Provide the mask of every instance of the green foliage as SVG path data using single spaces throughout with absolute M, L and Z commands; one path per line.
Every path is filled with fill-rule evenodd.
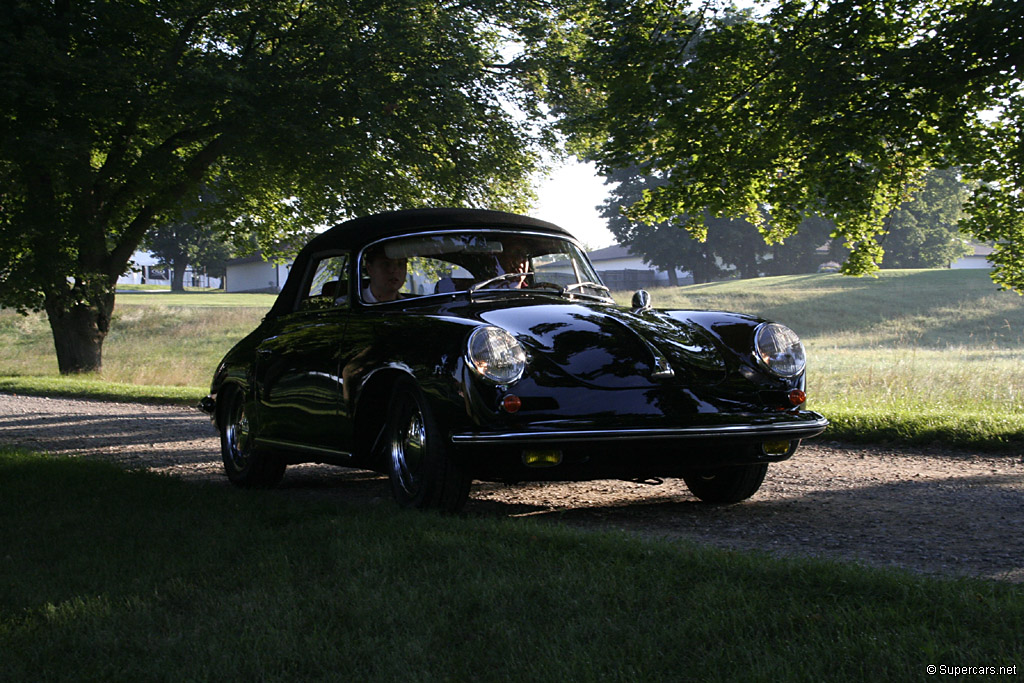
M 43 3 L 13 0 L 0 8 L 0 67 L 5 75 L 0 114 L 0 304 L 21 310 L 46 310 L 54 330 L 62 372 L 98 369 L 102 342 L 110 326 L 113 285 L 146 233 L 155 225 L 176 220 L 183 200 L 216 177 L 219 215 L 266 246 L 283 233 L 307 230 L 335 219 L 388 208 L 446 205 L 523 209 L 530 198 L 529 175 L 537 167 L 542 140 L 532 120 L 515 117 L 515 108 L 530 110 L 533 96 L 521 87 L 521 74 L 499 56 L 502 43 L 536 27 L 540 12 L 500 0 L 439 5 L 433 1 L 312 3 L 280 0 L 255 4 L 225 0 L 204 3 L 182 0 L 163 2 Z
M 609 171 L 606 183 L 615 184 L 602 208 L 602 214 L 608 219 L 608 226 L 620 244 L 630 247 L 632 252 L 642 256 L 646 262 L 672 274 L 676 268 L 688 270 L 697 284 L 728 277 L 756 277 L 762 274 L 781 274 L 814 272 L 823 260 L 815 251 L 827 243 L 833 227 L 831 223 L 814 217 L 802 220 L 799 232 L 770 246 L 766 246 L 757 228 L 748 220 L 704 217 L 705 234 L 702 240 L 682 228 L 685 216 L 678 221 L 650 224 L 632 220 L 628 214 L 630 207 L 644 198 L 644 193 L 656 190 L 665 184 L 661 179 L 641 174 L 635 169 L 616 169 Z
M 769 244 L 795 233 L 806 215 L 817 215 L 835 222 L 837 235 L 852 250 L 843 270 L 858 275 L 875 271 L 885 252 L 879 240 L 887 215 L 910 198 L 912 190 L 928 169 L 961 167 L 966 178 L 977 183 L 968 206 L 968 230 L 980 239 L 997 243 L 995 281 L 1010 287 L 1024 288 L 1024 195 L 1021 74 L 1024 13 L 1015 0 L 868 2 L 780 0 L 763 17 L 719 11 L 716 3 L 685 5 L 628 0 L 618 3 L 577 4 L 564 20 L 577 31 L 575 38 L 544 47 L 564 76 L 552 80 L 551 102 L 574 149 L 606 170 L 636 166 L 665 180 L 632 207 L 630 217 L 654 224 L 686 218 L 688 228 L 700 238 L 706 229 L 705 216 L 744 216 L 758 224 Z M 770 208 L 771 224 L 763 222 L 762 208 Z
M 194 202 L 183 201 L 182 206 L 175 218 L 154 226 L 144 240 L 144 246 L 165 264 L 173 267 L 172 291 L 184 291 L 184 271 L 189 265 L 205 268 L 211 276 L 224 278 L 226 261 L 233 256 L 232 240 L 244 240 L 249 235 L 238 235 L 234 229 L 234 224 L 221 213 L 215 193 L 205 189 L 199 193 Z
M 959 225 L 962 215 L 962 205 L 968 191 L 960 181 L 956 170 L 928 172 L 911 201 L 905 203 L 889 216 L 886 222 L 886 233 L 881 240 L 886 252 L 884 266 L 888 268 L 926 268 L 945 267 L 971 252 L 971 248 L 959 233 Z
M 676 541 L 643 540 L 616 533 L 588 533 L 536 520 L 444 517 L 398 510 L 389 503 L 357 506 L 302 496 L 198 485 L 94 462 L 0 450 L 0 577 L 0 680 L 327 680 L 345 678 L 380 681 L 437 680 L 690 680 L 713 681 L 908 680 L 920 677 L 928 664 L 1014 665 L 1023 659 L 1018 635 L 1024 627 L 1024 594 L 1018 586 L 982 581 L 939 579 L 823 561 L 723 551 Z M 358 477 L 331 482 L 342 489 L 387 493 L 385 481 Z

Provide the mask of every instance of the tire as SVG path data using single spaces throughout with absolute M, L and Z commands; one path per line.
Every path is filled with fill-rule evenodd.
M 471 480 L 448 456 L 442 434 L 422 393 L 413 380 L 402 378 L 395 384 L 389 403 L 383 443 L 385 463 L 395 500 L 401 507 L 456 512 L 462 508 L 468 498 Z
M 234 390 L 227 397 L 227 402 L 219 424 L 222 457 L 226 473 L 230 481 L 235 485 L 246 488 L 269 488 L 277 485 L 283 478 L 286 466 L 283 460 L 273 454 L 255 448 L 249 413 L 249 406 L 242 391 Z
M 691 493 L 704 502 L 718 504 L 736 503 L 747 499 L 754 495 L 761 486 L 767 471 L 767 464 L 750 464 L 694 473 L 684 476 L 684 481 Z

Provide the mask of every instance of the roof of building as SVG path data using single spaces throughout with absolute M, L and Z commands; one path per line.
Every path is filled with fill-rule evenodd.
M 616 244 L 611 246 L 589 252 L 588 256 L 592 262 L 612 260 L 632 257 L 636 256 L 630 252 L 628 247 Z

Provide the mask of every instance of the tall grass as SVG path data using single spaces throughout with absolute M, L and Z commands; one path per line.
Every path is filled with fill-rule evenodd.
M 98 379 L 125 384 L 207 388 L 216 365 L 231 346 L 257 326 L 275 299 L 269 295 L 241 295 L 208 293 L 154 294 L 132 293 L 118 296 L 110 332 L 104 344 L 103 369 Z M 30 377 L 56 375 L 57 369 L 52 337 L 45 315 L 39 313 L 23 316 L 8 310 L 0 310 L 0 374 Z

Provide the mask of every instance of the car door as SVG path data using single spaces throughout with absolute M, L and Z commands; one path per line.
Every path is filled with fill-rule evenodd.
M 313 258 L 294 311 L 279 317 L 278 323 L 256 348 L 256 373 L 260 403 L 261 440 L 279 448 L 313 451 L 327 455 L 345 456 L 342 403 L 341 351 L 350 317 L 347 276 L 349 267 L 348 254 L 336 252 Z

